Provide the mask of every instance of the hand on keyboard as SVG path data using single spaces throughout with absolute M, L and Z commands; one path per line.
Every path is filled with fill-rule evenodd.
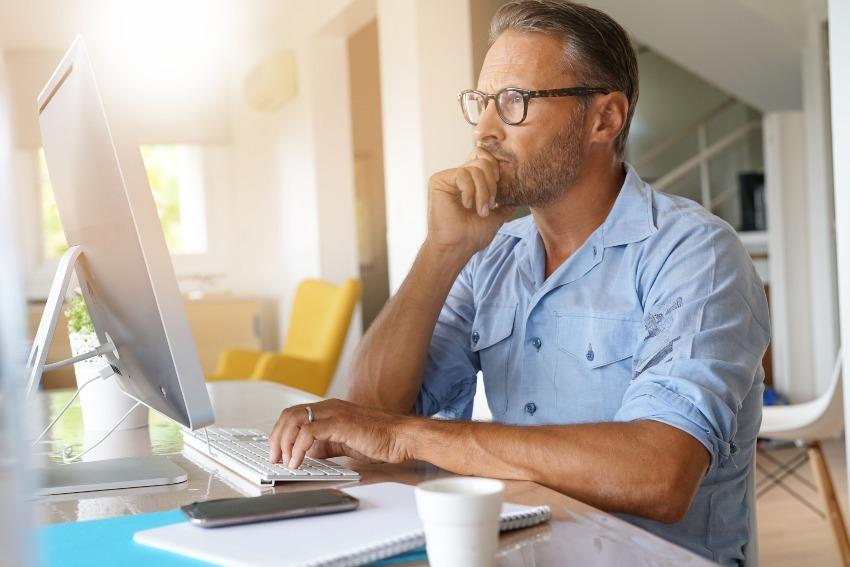
M 415 418 L 386 412 L 340 400 L 332 399 L 317 403 L 294 406 L 283 411 L 269 437 L 270 456 L 272 464 L 281 461 L 290 468 L 298 468 L 307 454 L 321 458 L 336 456 L 348 456 L 361 460 L 398 463 L 412 458 L 411 436 L 403 434 Z M 313 410 L 314 422 L 308 423 L 307 405 Z
M 358 473 L 334 462 L 310 458 L 305 458 L 299 467 L 291 468 L 281 464 L 270 464 L 268 436 L 259 430 L 243 428 L 224 428 L 212 427 L 201 430 L 183 432 L 184 442 L 188 445 L 241 474 L 247 477 L 266 484 L 273 482 L 291 480 L 347 480 L 359 478 Z

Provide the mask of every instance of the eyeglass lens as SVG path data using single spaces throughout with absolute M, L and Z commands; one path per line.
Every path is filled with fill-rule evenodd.
M 523 94 L 517 91 L 508 89 L 497 92 L 496 100 L 497 110 L 503 120 L 510 124 L 514 124 L 519 123 L 523 119 L 525 111 L 525 104 Z M 461 100 L 464 113 L 467 120 L 471 123 L 477 125 L 486 108 L 487 101 L 486 97 L 476 92 L 465 92 Z

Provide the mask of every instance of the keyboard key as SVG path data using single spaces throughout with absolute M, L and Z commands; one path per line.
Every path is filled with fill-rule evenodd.
M 306 471 L 309 475 L 314 476 L 326 476 L 325 472 L 313 467 L 305 467 L 301 466 L 300 470 Z
M 308 475 L 310 474 L 305 471 L 298 469 L 292 469 L 286 468 L 285 470 L 295 476 L 310 476 Z

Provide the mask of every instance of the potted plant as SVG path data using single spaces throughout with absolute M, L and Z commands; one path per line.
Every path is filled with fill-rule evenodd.
M 120 389 L 114 376 L 106 379 L 99 379 L 99 371 L 110 364 L 103 356 L 97 356 L 74 364 L 77 386 L 81 387 L 90 381 L 95 380 L 81 391 L 80 398 L 84 428 L 88 430 L 109 430 L 136 402 Z M 65 311 L 67 322 L 72 356 L 77 356 L 94 350 L 100 345 L 83 296 L 78 292 L 71 298 Z M 132 429 L 146 426 L 148 422 L 148 407 L 140 406 L 131 413 L 117 429 Z

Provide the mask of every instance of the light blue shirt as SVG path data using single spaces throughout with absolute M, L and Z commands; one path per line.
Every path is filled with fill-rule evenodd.
M 473 256 L 458 277 L 442 309 L 430 346 L 425 375 L 416 408 L 419 414 L 470 419 L 478 371 L 482 370 L 487 399 L 495 421 L 508 424 L 529 425 L 655 420 L 685 431 L 701 443 L 710 454 L 710 466 L 685 519 L 672 525 L 623 514 L 625 519 L 724 565 L 743 560 L 742 546 L 748 541 L 748 511 L 745 490 L 761 419 L 763 380 L 762 358 L 769 340 L 768 310 L 763 284 L 733 228 L 689 199 L 656 192 L 626 164 L 626 180 L 607 219 L 566 262 L 545 279 L 545 250 L 531 215 L 503 225 L 489 246 Z

